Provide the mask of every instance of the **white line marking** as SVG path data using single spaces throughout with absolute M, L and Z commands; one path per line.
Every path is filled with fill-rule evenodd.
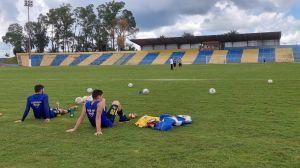
M 196 78 L 192 79 L 182 78 L 175 79 L 167 78 L 158 79 L 155 78 L 151 79 L 105 79 L 101 80 L 97 79 L 85 79 L 82 81 L 167 81 L 165 82 L 170 81 L 266 81 L 269 79 L 212 79 Z M 40 79 L 24 79 L 26 80 L 45 81 L 78 81 L 78 79 L 64 79 L 52 78 L 46 79 L 42 78 Z M 276 81 L 300 81 L 300 79 L 276 79 Z M 0 79 L 0 81 L 20 81 L 20 79 Z M 22 80 L 24 80 L 23 78 Z

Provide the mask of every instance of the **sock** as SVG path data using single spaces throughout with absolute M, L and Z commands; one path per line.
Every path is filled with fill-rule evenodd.
M 117 107 L 116 105 L 111 105 L 111 106 L 107 112 L 106 115 L 113 123 L 115 118 Z
M 120 119 L 120 121 L 124 121 L 128 120 L 126 116 L 124 115 L 123 110 L 119 111 L 116 113 L 119 115 Z

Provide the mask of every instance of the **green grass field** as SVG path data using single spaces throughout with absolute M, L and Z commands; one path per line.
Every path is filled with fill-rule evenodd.
M 0 60 L 0 64 L 18 64 L 17 59 L 17 57 L 10 57 L 12 58 L 7 58 L 4 60 Z
M 272 64 L 268 65 L 194 65 L 186 66 L 182 69 L 171 72 L 168 66 L 112 66 L 90 67 L 57 67 L 35 68 L 0 68 L 0 112 L 5 113 L 0 119 L 0 167 L 92 167 L 125 167 L 129 168 L 168 167 L 179 167 L 183 168 L 200 167 L 300 167 L 300 64 Z M 52 105 L 58 100 L 63 107 L 72 105 L 75 97 L 85 95 L 87 87 L 103 89 L 108 103 L 114 99 L 119 99 L 127 112 L 132 112 L 157 116 L 162 113 L 179 114 L 190 114 L 193 119 L 193 124 L 181 127 L 176 127 L 172 132 L 160 132 L 149 129 L 135 128 L 134 121 L 124 124 L 117 123 L 113 128 L 103 130 L 104 135 L 97 137 L 93 135 L 95 131 L 86 120 L 78 131 L 73 133 L 68 133 L 64 131 L 74 126 L 78 113 L 75 118 L 64 116 L 54 119 L 48 124 L 35 120 L 31 111 L 24 124 L 12 122 L 21 118 L 25 105 L 26 97 L 33 93 L 33 85 L 39 83 L 44 84 Z M 143 88 L 149 88 L 151 92 L 148 96 L 139 95 L 138 91 Z M 212 87 L 216 88 L 217 94 L 209 95 L 207 90 Z M 273 85 L 266 84 L 269 77 L 275 81 Z M 129 82 L 134 83 L 134 88 L 126 87 Z

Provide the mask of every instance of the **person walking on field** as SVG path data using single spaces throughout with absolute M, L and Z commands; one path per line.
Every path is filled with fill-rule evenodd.
M 173 63 L 174 65 L 173 58 L 170 59 L 170 60 L 171 71 L 172 70 L 174 70 Z
M 175 59 L 173 59 L 173 67 L 176 68 L 177 64 L 177 60 Z
M 182 61 L 181 56 L 178 61 L 178 64 L 181 69 L 182 66 Z

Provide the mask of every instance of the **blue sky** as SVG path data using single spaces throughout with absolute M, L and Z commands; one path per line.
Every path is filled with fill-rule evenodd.
M 227 32 L 233 29 L 244 32 L 283 31 L 282 43 L 287 44 L 300 44 L 300 5 L 299 0 L 124 0 L 128 9 L 133 11 L 140 31 L 135 37 L 140 38 L 159 37 L 160 35 L 169 36 L 181 36 L 185 31 L 197 35 L 217 34 Z M 23 6 L 24 0 L 0 0 L 0 36 L 2 37 L 7 30 L 9 24 L 16 23 L 24 24 L 27 20 L 26 13 L 26 8 Z M 36 18 L 41 13 L 45 13 L 51 8 L 57 7 L 63 3 L 69 3 L 74 7 L 87 5 L 92 3 L 96 6 L 107 1 L 107 0 L 34 0 L 34 8 L 32 8 L 31 17 Z
M 300 1 L 299 4 L 295 4 L 295 5 L 291 7 L 288 13 L 293 16 L 297 18 L 298 19 L 300 19 Z

